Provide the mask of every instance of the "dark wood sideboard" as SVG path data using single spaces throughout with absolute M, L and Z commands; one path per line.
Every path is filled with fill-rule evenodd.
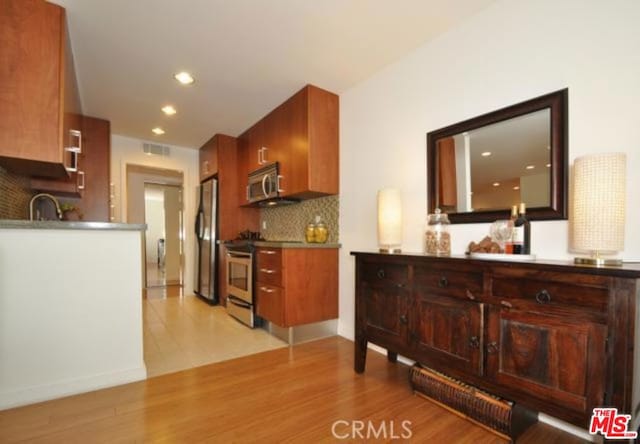
M 436 257 L 417 254 L 388 254 L 352 252 L 356 259 L 355 372 L 364 372 L 368 342 L 387 348 L 389 361 L 395 362 L 398 354 L 500 396 L 582 427 L 588 427 L 593 407 L 616 406 L 621 412 L 633 414 L 632 397 L 636 303 L 639 293 L 640 266 L 636 264 L 617 268 L 598 268 L 557 261 L 541 261 L 524 263 L 475 260 L 464 257 Z

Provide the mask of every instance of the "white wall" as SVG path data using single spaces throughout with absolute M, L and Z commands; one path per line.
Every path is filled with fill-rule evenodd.
M 569 158 L 597 152 L 624 151 L 628 155 L 627 218 L 625 258 L 640 258 L 640 230 L 633 229 L 640 221 L 637 191 L 640 187 L 640 150 L 636 131 L 640 126 L 640 31 L 640 2 L 634 0 L 603 2 L 599 0 L 509 0 L 496 3 L 435 41 L 428 43 L 341 95 L 341 162 L 340 237 L 342 243 L 340 273 L 340 334 L 352 339 L 354 314 L 354 263 L 349 251 L 376 249 L 376 191 L 384 186 L 402 189 L 404 202 L 404 251 L 422 251 L 421 240 L 426 211 L 426 132 L 565 87 L 569 87 Z M 532 251 L 543 258 L 569 258 L 567 221 L 548 221 L 532 223 Z M 452 253 L 461 255 L 470 241 L 480 239 L 488 233 L 488 224 L 452 225 Z
M 475 116 L 567 87 L 569 91 L 569 158 L 591 153 L 619 151 L 626 152 L 628 169 L 626 241 L 624 255 L 626 259 L 640 259 L 640 207 L 637 196 L 640 183 L 640 145 L 636 132 L 640 125 L 640 31 L 640 3 L 636 0 L 505 0 L 499 1 L 432 42 L 426 44 L 341 95 L 341 161 L 340 238 L 343 246 L 340 255 L 340 307 L 339 334 L 349 338 L 354 337 L 354 262 L 349 251 L 376 250 L 376 191 L 384 187 L 399 187 L 403 192 L 404 230 L 403 251 L 422 252 L 422 232 L 426 215 L 426 133 Z M 568 250 L 568 223 L 564 221 L 532 222 L 532 252 L 543 258 L 563 259 L 572 257 Z M 489 223 L 452 226 L 452 253 L 461 255 L 469 242 L 488 234 Z
M 141 232 L 136 231 L 52 230 L 34 229 L 0 229 L 0 409 L 31 403 L 144 379 L 146 374 L 143 358 L 141 279 Z
M 186 294 L 193 294 L 195 242 L 192 227 L 195 219 L 196 205 L 196 188 L 199 183 L 198 150 L 170 145 L 171 152 L 169 157 L 150 155 L 145 154 L 142 150 L 142 140 L 127 137 L 113 134 L 112 139 L 111 162 L 111 180 L 114 185 L 115 193 L 115 204 L 114 213 L 115 221 L 126 221 L 127 206 L 126 197 L 126 165 L 131 164 L 182 171 L 184 175 L 184 206 L 185 240 L 184 244 L 185 260 L 184 289 Z

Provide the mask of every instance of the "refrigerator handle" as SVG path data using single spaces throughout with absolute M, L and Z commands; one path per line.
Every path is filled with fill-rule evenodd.
M 196 236 L 198 239 L 202 239 L 204 235 L 203 231 L 204 231 L 203 223 L 202 223 L 204 216 L 203 212 L 199 211 L 197 214 L 195 224 L 195 230 Z

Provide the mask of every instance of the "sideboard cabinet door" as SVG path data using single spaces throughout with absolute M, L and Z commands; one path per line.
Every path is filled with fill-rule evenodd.
M 606 326 L 592 322 L 523 311 L 495 308 L 490 309 L 488 335 L 486 346 L 488 377 L 503 386 L 523 394 L 523 399 L 536 398 L 534 407 L 548 406 L 547 411 L 551 411 L 559 405 L 572 410 L 581 416 L 604 403 L 605 350 Z
M 412 323 L 411 331 L 412 347 L 415 351 L 418 361 L 434 368 L 455 368 L 465 372 L 482 375 L 482 350 L 483 340 L 482 321 L 484 305 L 476 302 L 449 297 L 435 295 L 423 290 L 416 290 L 414 294 L 415 308 L 412 312 Z
M 386 346 L 394 350 L 406 350 L 407 338 L 408 312 L 409 305 L 408 291 L 400 287 L 389 285 L 373 285 L 365 283 L 363 287 L 365 328 L 367 337 L 371 342 Z

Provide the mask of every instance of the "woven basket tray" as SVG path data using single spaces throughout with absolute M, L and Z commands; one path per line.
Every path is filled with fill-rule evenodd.
M 454 379 L 443 374 L 416 364 L 410 369 L 410 382 L 415 393 L 480 426 L 506 439 L 514 440 L 532 424 L 537 422 L 537 413 L 526 409 L 509 401 L 497 397 Z

